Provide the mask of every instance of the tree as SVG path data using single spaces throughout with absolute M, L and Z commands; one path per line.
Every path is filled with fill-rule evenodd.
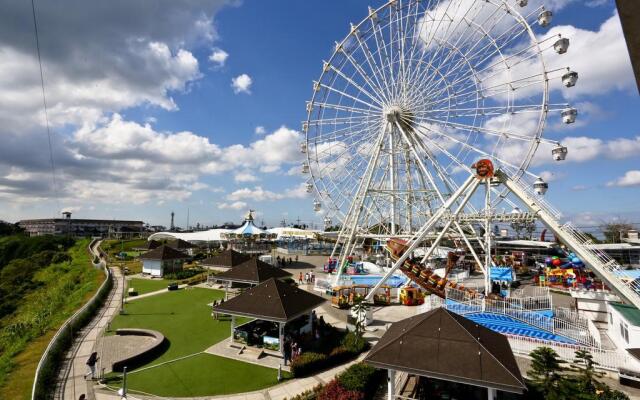
M 591 353 L 585 350 L 579 350 L 575 352 L 575 357 L 572 365 L 571 366 L 571 370 L 577 373 L 576 381 L 580 393 L 595 393 L 596 389 L 599 385 L 599 382 L 595 379 L 602 377 L 604 374 L 595 370 L 595 366 L 599 364 L 594 361 Z
M 611 243 L 621 243 L 624 236 L 629 230 L 633 230 L 634 226 L 629 222 L 624 220 L 618 219 L 618 220 L 602 224 L 602 230 L 605 237 L 605 241 Z
M 546 347 L 538 347 L 529 354 L 532 359 L 531 370 L 527 373 L 531 377 L 533 386 L 548 400 L 558 400 L 571 399 L 575 398 L 575 393 L 572 389 L 569 381 L 565 379 L 562 373 L 565 369 L 562 364 L 564 363 L 553 349 Z

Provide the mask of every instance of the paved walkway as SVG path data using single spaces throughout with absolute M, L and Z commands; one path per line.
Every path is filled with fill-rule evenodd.
M 71 353 L 72 358 L 66 359 L 65 364 L 71 363 L 70 368 L 64 379 L 64 386 L 62 391 L 62 395 L 57 397 L 66 400 L 76 400 L 84 393 L 88 399 L 93 398 L 93 385 L 91 381 L 85 380 L 84 375 L 87 371 L 86 361 L 92 352 L 96 350 L 96 344 L 99 337 L 107 325 L 119 311 L 123 289 L 123 280 L 121 272 L 119 268 L 109 268 L 112 274 L 114 279 L 111 297 L 96 316 L 81 333 L 79 337 L 80 342 L 73 347 L 76 351 Z M 101 360 L 98 360 L 96 372 L 98 375 L 101 367 Z

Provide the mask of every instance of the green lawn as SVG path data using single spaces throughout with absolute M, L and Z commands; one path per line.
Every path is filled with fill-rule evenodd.
M 194 289 L 173 291 L 137 300 L 126 305 L 126 314 L 117 316 L 111 325 L 112 330 L 125 327 L 154 329 L 164 333 L 170 344 L 168 351 L 147 365 L 153 365 L 203 351 L 212 345 L 230 336 L 230 320 L 215 320 L 211 317 L 209 304 L 215 299 L 222 298 L 223 292 L 209 289 L 195 288 Z M 128 385 L 130 389 L 166 396 L 200 396 L 235 393 L 256 390 L 276 384 L 277 370 L 206 354 L 202 354 L 197 356 L 140 372 L 128 375 Z
M 131 389 L 166 397 L 210 396 L 245 392 L 258 390 L 277 384 L 277 370 L 216 356 L 209 354 L 201 354 L 196 356 L 137 373 L 127 375 L 127 387 Z
M 128 281 L 128 288 L 133 288 L 137 291 L 139 295 L 163 289 L 167 290 L 167 285 L 171 282 L 170 280 L 160 279 L 140 279 L 134 278 Z

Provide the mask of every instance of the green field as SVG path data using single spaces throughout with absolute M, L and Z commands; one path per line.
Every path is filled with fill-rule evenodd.
M 120 328 L 144 328 L 157 330 L 163 333 L 171 344 L 166 352 L 146 366 L 154 365 L 188 355 L 204 351 L 212 345 L 230 336 L 230 320 L 215 320 L 211 317 L 209 304 L 215 299 L 221 299 L 224 292 L 207 289 L 195 288 L 194 289 L 174 291 L 138 300 L 127 305 L 125 315 L 118 315 L 110 326 L 112 330 Z M 258 390 L 277 383 L 277 370 L 206 354 L 201 354 L 196 356 L 139 372 L 134 372 L 128 375 L 128 385 L 129 389 L 165 396 L 200 396 L 226 394 Z
M 134 278 L 128 281 L 128 288 L 133 288 L 137 291 L 139 295 L 160 290 L 167 289 L 167 285 L 173 281 L 162 279 L 140 279 Z

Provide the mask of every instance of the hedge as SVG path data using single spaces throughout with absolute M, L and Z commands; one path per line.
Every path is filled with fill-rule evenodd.
M 356 358 L 359 354 L 368 349 L 369 344 L 365 339 L 353 332 L 348 332 L 342 340 L 340 345 L 335 347 L 327 354 L 312 352 L 306 352 L 293 359 L 291 366 L 291 372 L 296 377 L 306 376 L 321 370 L 329 368 L 349 361 Z

